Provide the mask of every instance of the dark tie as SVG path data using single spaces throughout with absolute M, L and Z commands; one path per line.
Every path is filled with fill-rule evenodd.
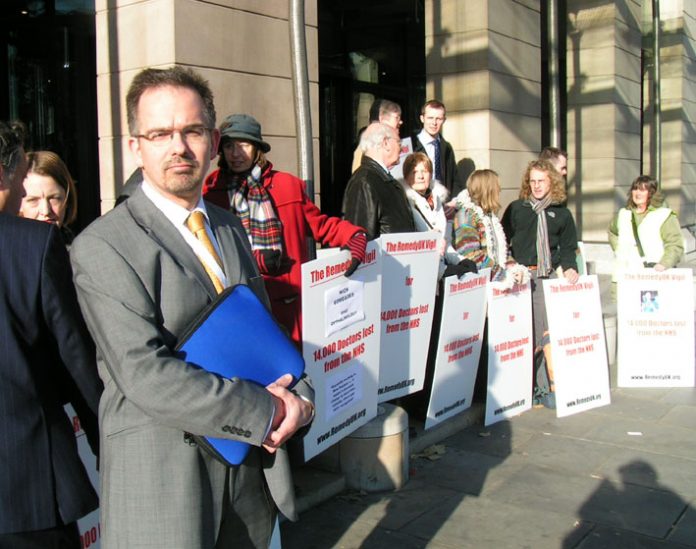
M 190 214 L 186 221 L 186 226 L 203 245 L 214 259 L 223 272 L 222 263 L 210 239 L 206 230 L 206 224 L 205 215 L 200 211 L 196 210 Z M 224 290 L 224 286 L 221 281 L 212 269 L 199 257 L 201 263 L 212 282 L 218 294 Z
M 441 158 L 441 147 L 439 137 L 433 141 L 434 153 L 434 178 L 443 183 L 444 183 L 442 179 Z

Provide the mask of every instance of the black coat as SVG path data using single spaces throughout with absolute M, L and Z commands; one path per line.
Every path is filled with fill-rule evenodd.
M 412 232 L 416 231 L 411 208 L 402 185 L 383 169 L 381 165 L 364 154 L 360 166 L 349 180 L 344 195 L 342 208 L 345 219 L 354 224 L 366 229 L 368 240 L 376 239 L 382 234 L 393 233 Z
M 18 218 L 0 213 L 0 407 L 0 419 L 0 498 L 3 502 L 0 517 L 0 534 L 41 530 L 72 522 L 95 509 L 99 502 L 78 454 L 73 426 L 63 407 L 69 401 L 78 413 L 82 427 L 94 452 L 98 450 L 97 410 L 102 387 L 96 368 L 95 348 L 84 324 L 77 301 L 67 251 L 56 227 L 45 223 Z

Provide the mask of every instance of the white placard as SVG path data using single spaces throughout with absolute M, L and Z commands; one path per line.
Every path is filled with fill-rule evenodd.
M 386 234 L 380 237 L 382 260 L 381 345 L 378 397 L 380 403 L 418 391 L 423 388 L 432 321 L 439 262 L 438 241 L 442 236 L 436 232 Z
M 82 429 L 79 419 L 74 409 L 70 404 L 66 404 L 64 408 L 66 413 L 70 419 L 75 433 L 77 443 L 78 453 L 84 465 L 95 491 L 99 494 L 99 475 L 96 466 L 96 459 L 87 441 L 86 435 Z M 87 515 L 77 520 L 81 543 L 81 547 L 86 548 L 99 549 L 101 535 L 99 509 L 96 509 Z
M 500 282 L 488 283 L 488 386 L 486 404 L 485 425 L 492 424 L 530 409 L 532 397 L 532 370 L 533 360 L 531 291 L 529 283 L 516 285 L 511 289 L 505 289 Z
M 651 268 L 623 273 L 619 278 L 617 292 L 618 368 L 618 385 L 622 387 L 694 387 L 694 311 L 693 274 L 691 269 L 670 269 L 659 273 Z
M 304 438 L 304 454 L 306 461 L 334 444 L 376 416 L 380 337 L 379 323 L 381 282 L 380 269 L 381 260 L 378 243 L 373 241 L 368 243 L 365 260 L 348 280 L 343 274 L 351 262 L 349 251 L 333 253 L 302 265 L 302 283 L 303 353 L 307 372 L 314 384 L 316 413 L 309 431 Z M 335 331 L 327 330 L 332 313 L 346 311 L 345 303 L 351 301 L 351 310 L 361 310 L 361 315 L 351 315 L 348 321 L 335 324 Z M 350 296 L 349 298 L 334 305 L 335 297 Z
M 405 138 L 401 139 L 401 146 L 399 160 L 398 164 L 391 168 L 390 172 L 393 177 L 398 180 L 403 179 L 403 167 L 405 159 L 407 156 L 413 153 L 412 141 L 410 137 Z
M 590 409 L 610 404 L 610 390 L 606 348 L 598 278 L 593 276 L 581 276 L 576 284 L 569 284 L 563 279 L 554 279 L 544 280 L 543 285 L 551 345 L 551 352 L 555 385 L 557 417 L 563 417 Z
M 425 423 L 425 430 L 430 428 L 470 407 L 472 399 L 481 350 L 486 308 L 486 287 L 491 272 L 487 269 L 477 274 L 466 274 L 461 280 L 454 276 L 444 279 L 442 315 L 437 351 L 432 390 Z

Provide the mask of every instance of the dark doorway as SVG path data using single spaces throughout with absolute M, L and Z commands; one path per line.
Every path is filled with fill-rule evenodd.
M 95 18 L 94 0 L 4 0 L 0 18 L 0 120 L 21 120 L 28 128 L 27 150 L 52 150 L 64 160 L 77 184 L 78 194 L 78 218 L 73 228 L 79 230 L 99 215 L 99 183 L 97 129 L 96 63 Z
M 419 108 L 425 100 L 425 33 L 423 0 L 318 0 L 319 20 L 320 153 L 321 203 L 323 212 L 339 216 L 344 189 L 351 174 L 351 166 L 359 130 L 367 125 L 369 106 L 375 98 L 383 98 L 397 102 L 402 108 L 403 125 L 401 131 L 402 138 L 419 128 Z

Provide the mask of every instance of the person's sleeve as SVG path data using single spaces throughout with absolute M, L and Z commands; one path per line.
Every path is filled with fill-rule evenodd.
M 367 232 L 361 227 L 357 226 L 346 220 L 342 220 L 337 217 L 332 217 L 322 213 L 318 207 L 312 202 L 306 193 L 305 184 L 301 182 L 302 188 L 303 202 L 302 206 L 305 219 L 315 240 L 326 246 L 335 247 L 340 247 L 345 246 L 350 239 L 357 233 L 362 232 Z
M 98 456 L 98 413 L 99 401 L 103 388 L 96 366 L 96 350 L 80 311 L 74 286 L 68 253 L 55 225 L 49 233 L 44 252 L 41 279 L 41 297 L 44 320 L 49 331 L 55 340 L 61 361 L 53 366 L 63 370 L 54 372 L 63 402 L 70 402 L 77 413 L 88 441 L 94 453 Z
M 379 235 L 379 228 L 378 215 L 376 201 L 372 194 L 370 187 L 366 182 L 358 180 L 350 182 L 346 190 L 344 200 L 344 219 L 355 226 L 364 228 L 369 241 L 375 238 Z
M 566 209 L 567 217 L 560 236 L 560 252 L 561 266 L 564 271 L 568 269 L 573 269 L 577 270 L 577 266 L 576 251 L 578 247 L 577 242 L 577 235 L 575 223 L 570 210 Z
M 468 211 L 463 208 L 457 212 L 454 224 L 454 238 L 452 244 L 457 253 L 461 258 L 473 261 L 479 269 L 487 267 L 492 264 L 491 258 L 486 254 L 485 243 L 482 243 L 482 235 L 479 227 L 475 220 L 475 216 L 468 214 Z
M 611 247 L 615 252 L 618 246 L 619 232 L 618 224 L 619 214 L 617 213 L 612 220 L 608 228 L 608 240 Z
M 676 215 L 673 211 L 661 227 L 660 232 L 663 243 L 664 249 L 663 255 L 659 263 L 667 268 L 671 268 L 677 265 L 683 256 L 684 250 L 684 242 L 682 237 L 680 224 Z
M 260 447 L 273 412 L 273 398 L 265 388 L 236 378 L 226 379 L 177 358 L 170 347 L 173 335 L 164 333 L 167 329 L 159 306 L 154 302 L 138 272 L 117 250 L 98 236 L 83 234 L 76 241 L 71 250 L 77 295 L 87 324 L 111 378 L 123 395 L 157 423 L 198 435 L 239 440 Z M 165 307 L 181 306 L 192 298 L 182 293 L 181 304 L 161 304 Z M 249 344 L 263 344 L 260 340 Z M 222 334 L 220 344 L 225 344 Z

